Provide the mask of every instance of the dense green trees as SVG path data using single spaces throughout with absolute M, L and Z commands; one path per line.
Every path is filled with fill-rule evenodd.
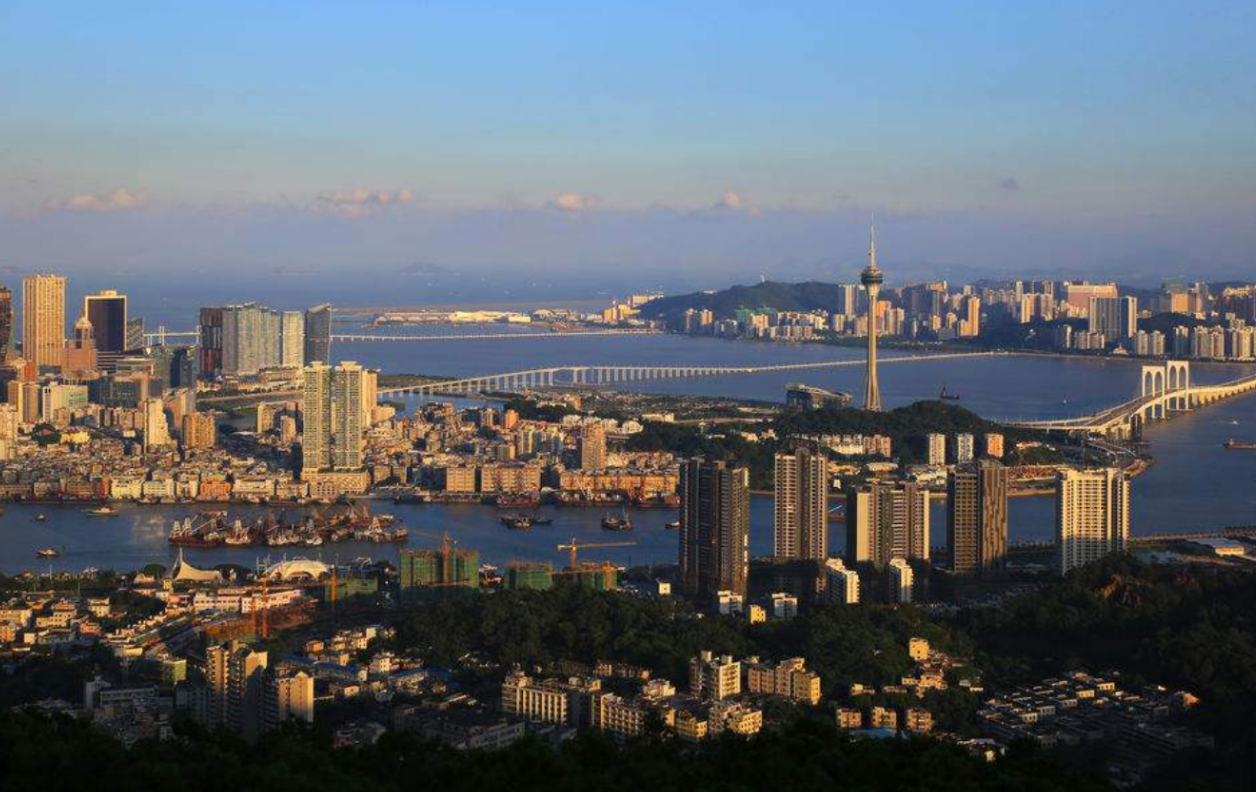
M 1040 433 L 1008 427 L 983 419 L 960 406 L 937 400 L 926 400 L 885 412 L 871 412 L 854 408 L 787 411 L 765 424 L 749 423 L 741 427 L 728 426 L 707 435 L 692 425 L 649 423 L 643 432 L 629 439 L 629 450 L 669 450 L 681 456 L 710 456 L 750 467 L 753 487 L 771 488 L 774 454 L 788 443 L 790 438 L 825 435 L 883 435 L 891 438 L 895 455 L 907 463 L 927 461 L 927 434 L 936 432 L 945 434 L 970 433 L 979 436 L 988 432 L 1002 432 L 1009 445 L 1018 441 L 1042 439 Z M 775 438 L 762 438 L 756 443 L 735 433 L 737 429 L 760 434 L 770 432 Z M 1059 457 L 1053 452 L 1040 461 L 1053 461 Z
M 1095 671 L 1120 670 L 1130 682 L 1147 681 L 1184 689 L 1203 699 L 1193 717 L 1195 724 L 1217 737 L 1219 751 L 1206 757 L 1181 755 L 1171 768 L 1148 782 L 1153 789 L 1224 788 L 1238 779 L 1256 777 L 1256 724 L 1251 715 L 1256 709 L 1256 577 L 1250 570 L 1206 564 L 1178 565 L 1147 564 L 1128 556 L 1116 556 L 1074 571 L 1056 585 L 1011 601 L 1006 608 L 963 613 L 958 626 L 977 640 L 977 661 L 995 685 L 1011 684 L 1078 667 Z
M 298 731 L 276 734 L 251 747 L 224 735 L 195 734 L 163 744 L 140 744 L 130 750 L 70 719 L 51 720 L 10 711 L 0 714 L 0 785 L 8 792 L 139 789 L 149 792 L 218 792 L 222 790 L 374 792 L 421 789 L 462 790 L 524 790 L 630 792 L 678 790 L 902 790 L 976 792 L 987 790 L 1109 790 L 1102 779 L 1069 771 L 1030 750 L 1018 748 L 998 763 L 989 764 L 966 755 L 960 749 L 927 740 L 847 740 L 825 721 L 803 719 L 748 741 L 734 738 L 713 740 L 698 748 L 671 741 L 645 740 L 618 745 L 589 734 L 555 749 L 528 739 L 491 756 L 458 752 L 419 742 L 407 735 L 388 735 L 377 745 L 360 751 L 328 751 L 324 738 Z

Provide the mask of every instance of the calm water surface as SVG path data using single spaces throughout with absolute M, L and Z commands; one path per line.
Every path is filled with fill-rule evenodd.
M 829 346 L 773 344 L 666 335 L 660 336 L 577 337 L 503 341 L 369 342 L 337 345 L 335 355 L 394 373 L 477 375 L 548 366 L 602 364 L 644 365 L 735 364 L 750 365 L 862 358 L 861 350 Z M 1256 440 L 1256 396 L 1247 395 L 1150 428 L 1146 434 L 1158 463 L 1133 483 L 1133 533 L 1256 523 L 1256 452 L 1225 452 L 1220 444 L 1229 437 Z M 961 405 L 989 418 L 1050 418 L 1087 413 L 1129 399 L 1137 390 L 1139 361 L 999 357 L 891 364 L 881 370 L 882 397 L 890 408 L 937 395 L 942 386 L 962 396 Z M 396 513 L 410 528 L 409 547 L 433 546 L 444 529 L 464 547 L 478 549 L 484 562 L 502 564 L 517 559 L 566 562 L 555 546 L 574 537 L 579 541 L 633 541 L 632 547 L 589 550 L 588 559 L 621 563 L 674 562 L 677 536 L 663 527 L 675 514 L 666 510 L 634 510 L 632 534 L 613 534 L 600 529 L 601 510 L 547 507 L 541 511 L 555 523 L 519 533 L 506 530 L 492 507 L 456 505 L 396 505 L 380 500 L 378 510 Z M 0 573 L 30 569 L 135 568 L 151 562 L 170 564 L 174 554 L 165 541 L 171 522 L 196 510 L 186 506 L 123 506 L 117 518 L 89 518 L 76 508 L 9 505 L 0 520 Z M 709 395 L 781 401 L 786 383 L 800 380 L 826 389 L 861 392 L 863 369 L 857 368 L 630 383 L 633 389 L 659 393 Z M 1046 539 L 1053 535 L 1054 506 L 1051 498 L 1016 498 L 1010 503 L 1011 540 Z M 288 553 L 345 562 L 359 557 L 396 558 L 397 546 L 344 543 Z M 751 546 L 757 556 L 771 553 L 772 510 L 769 498 L 755 498 L 752 505 Z M 265 548 L 187 550 L 189 561 L 203 565 L 226 563 L 254 564 Z M 1193 376 L 1198 383 L 1222 381 L 1256 371 L 1256 366 L 1194 365 Z M 933 544 L 945 542 L 944 513 L 934 508 Z M 42 546 L 63 549 L 63 556 L 48 563 L 33 555 Z M 841 523 L 834 526 L 830 547 L 841 549 L 844 536 Z M 258 508 L 232 507 L 232 515 L 246 519 L 259 513 Z M 39 511 L 48 515 L 44 523 L 33 520 Z

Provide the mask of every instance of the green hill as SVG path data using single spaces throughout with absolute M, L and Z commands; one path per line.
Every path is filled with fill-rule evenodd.
M 836 284 L 820 282 L 787 283 L 767 281 L 752 285 L 740 285 L 714 292 L 698 292 L 661 298 L 643 306 L 641 316 L 650 319 L 678 320 L 687 309 L 710 309 L 718 319 L 734 318 L 738 309 L 752 309 L 763 308 L 787 311 L 835 310 L 838 304 L 838 288 Z

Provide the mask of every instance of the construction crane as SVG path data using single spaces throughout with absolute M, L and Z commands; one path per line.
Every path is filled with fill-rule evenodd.
M 572 537 L 569 543 L 556 545 L 559 551 L 569 551 L 570 559 L 570 566 L 573 570 L 578 567 L 577 560 L 577 553 L 579 549 L 592 548 L 602 548 L 636 546 L 637 542 L 633 541 L 610 542 L 594 543 L 578 543 L 576 537 Z

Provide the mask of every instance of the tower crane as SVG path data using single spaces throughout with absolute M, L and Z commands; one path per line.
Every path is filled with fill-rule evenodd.
M 579 549 L 592 548 L 604 548 L 634 546 L 638 543 L 634 541 L 606 542 L 592 543 L 578 543 L 576 537 L 572 537 L 569 543 L 556 545 L 559 551 L 569 551 L 570 565 L 573 569 L 577 567 L 577 553 Z

